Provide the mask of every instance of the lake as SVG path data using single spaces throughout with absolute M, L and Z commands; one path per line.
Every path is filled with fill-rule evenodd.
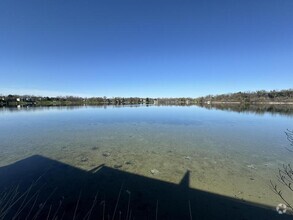
M 270 180 L 277 181 L 276 177 L 278 168 L 293 161 L 293 153 L 289 152 L 286 148 L 290 147 L 285 134 L 286 129 L 293 129 L 293 116 L 289 114 L 282 114 L 266 112 L 259 114 L 250 111 L 240 112 L 215 108 L 209 109 L 196 106 L 129 106 L 119 107 L 115 106 L 95 107 L 57 107 L 0 109 L 0 169 L 36 155 L 65 164 L 82 171 L 89 171 L 102 165 L 120 171 L 172 184 L 179 184 L 188 170 L 190 174 L 188 187 L 221 196 L 262 206 L 276 207 L 282 200 L 270 190 Z

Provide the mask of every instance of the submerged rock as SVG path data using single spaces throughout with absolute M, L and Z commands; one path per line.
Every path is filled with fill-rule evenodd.
M 122 168 L 123 165 L 121 164 L 115 164 L 113 167 L 116 169 Z
M 111 154 L 108 152 L 104 152 L 102 155 L 105 157 L 109 157 Z
M 100 148 L 96 146 L 95 146 L 90 149 L 94 150 L 98 150 Z
M 151 171 L 150 169 L 151 174 L 156 175 L 160 172 L 156 169 L 152 169 Z
M 82 157 L 81 160 L 81 162 L 85 162 L 89 160 L 88 159 L 87 157 Z
M 251 169 L 256 169 L 256 167 L 252 164 L 247 165 L 247 167 Z
M 126 165 L 130 165 L 135 164 L 131 161 L 126 161 L 125 163 Z

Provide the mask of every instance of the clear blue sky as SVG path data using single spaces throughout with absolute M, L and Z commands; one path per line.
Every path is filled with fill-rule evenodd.
M 45 95 L 113 96 L 170 97 L 196 97 L 202 95 L 241 91 L 265 90 L 293 88 L 293 0 L 203 0 L 197 1 L 175 0 L 0 0 L 0 93 L 4 94 L 11 93 Z

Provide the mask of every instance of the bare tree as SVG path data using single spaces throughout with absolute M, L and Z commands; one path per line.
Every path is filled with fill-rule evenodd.
M 292 198 L 293 188 L 293 170 L 290 164 L 285 165 L 284 163 L 282 168 L 279 168 L 277 176 L 277 181 L 284 187 L 281 187 L 277 184 L 272 181 L 270 181 L 270 186 L 273 192 L 279 196 L 286 206 L 292 210 L 293 212 L 293 202 Z M 285 133 L 289 142 L 291 147 L 293 147 L 293 130 L 286 130 Z M 289 148 L 286 148 L 291 152 L 293 152 L 293 150 Z

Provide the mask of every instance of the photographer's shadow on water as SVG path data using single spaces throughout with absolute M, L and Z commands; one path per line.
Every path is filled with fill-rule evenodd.
M 189 188 L 189 181 L 190 171 L 186 172 L 179 184 L 175 184 L 149 178 L 101 165 L 89 171 L 85 171 L 39 155 L 35 155 L 4 167 L 0 167 L 0 219 L 99 219 L 110 220 L 118 219 L 135 220 L 154 219 L 222 219 L 292 219 L 292 215 L 278 214 L 274 208 L 251 203 L 195 189 Z

